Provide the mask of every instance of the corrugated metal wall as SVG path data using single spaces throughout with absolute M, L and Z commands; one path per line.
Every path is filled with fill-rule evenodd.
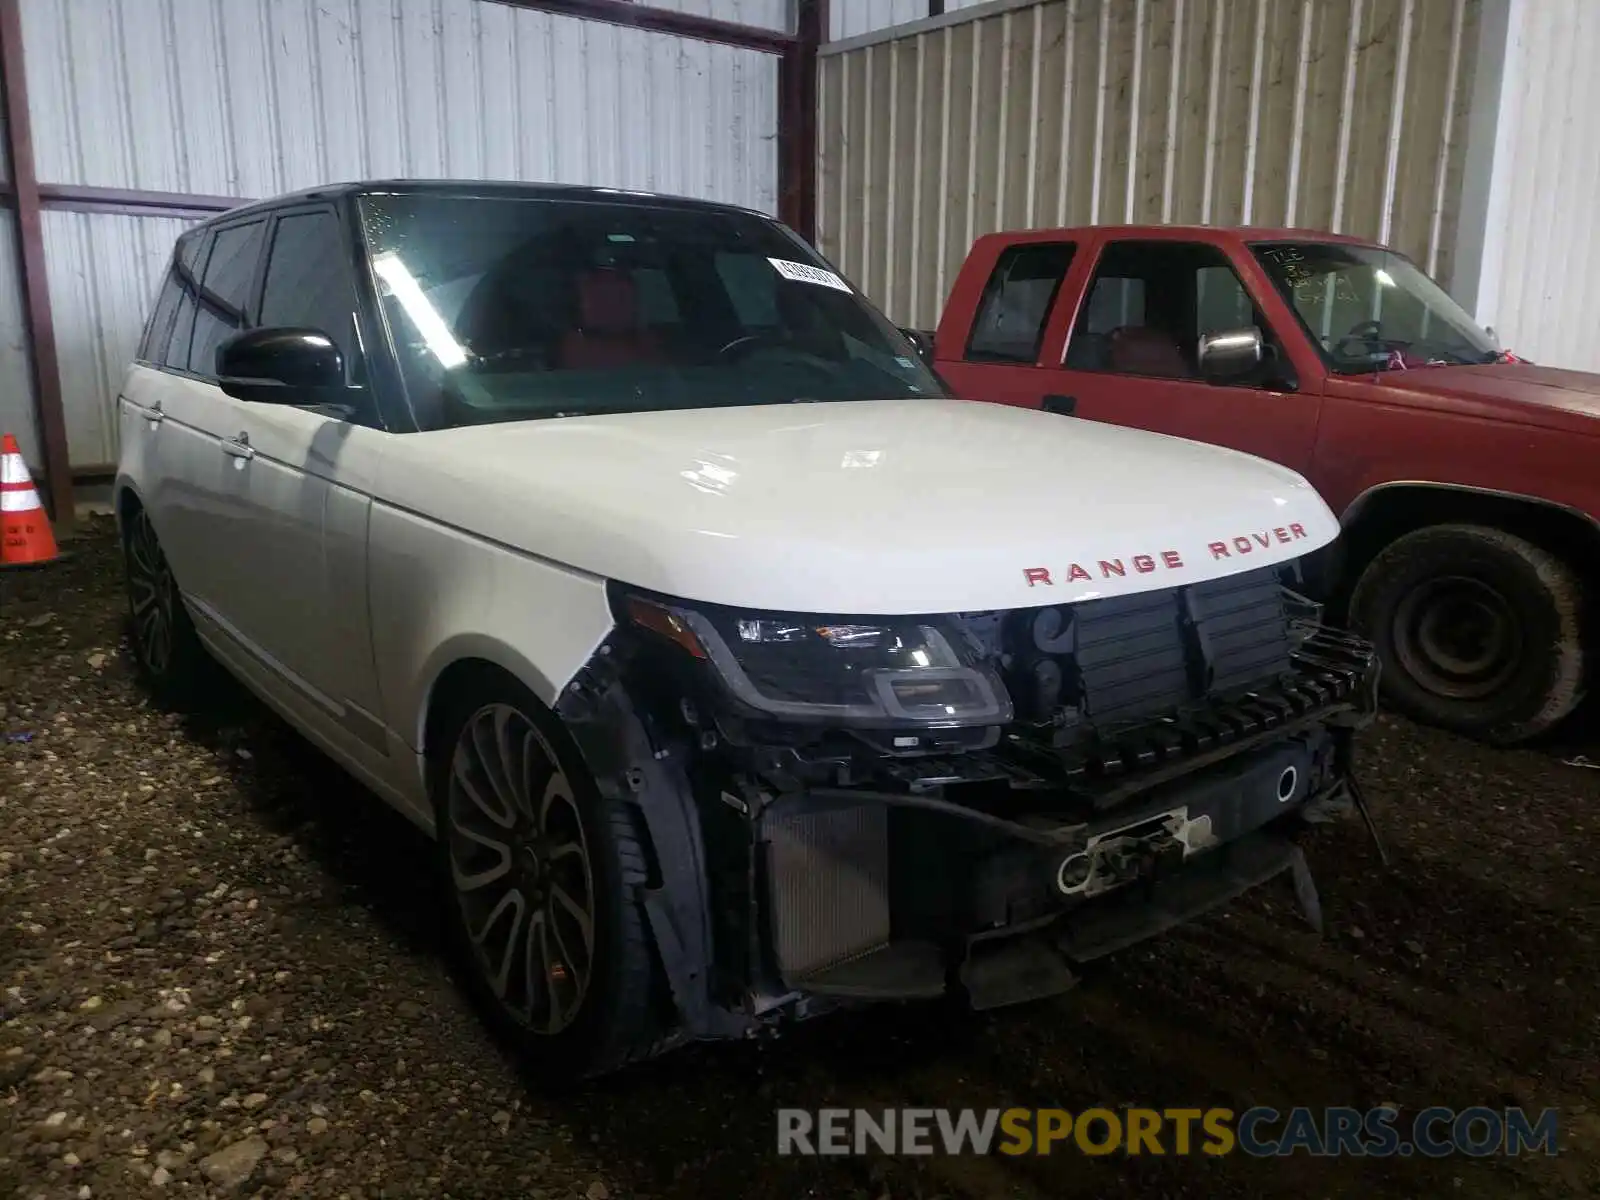
M 925 18 L 930 15 L 929 0 L 830 0 L 828 40 L 835 41 L 846 39 Z M 944 11 L 951 12 L 980 4 L 984 0 L 945 0 Z
M 115 460 L 117 425 L 112 404 L 123 374 L 137 348 L 146 315 L 176 237 L 192 222 L 180 219 L 48 210 L 42 214 L 44 252 L 54 319 L 68 439 L 76 463 L 105 463 Z
M 775 117 L 776 59 L 769 55 L 473 0 L 143 0 L 133 7 L 115 0 L 24 0 L 24 24 L 37 170 L 49 182 L 258 197 L 336 180 L 387 176 L 533 179 L 688 192 L 772 210 L 776 202 Z
M 15 221 L 7 212 L 0 221 L 0 432 L 9 432 L 18 437 L 26 461 L 35 465 L 42 461 L 35 423 L 33 394 L 27 333 L 22 302 Z
M 650 0 L 650 7 L 665 9 L 772 30 L 789 32 L 793 25 L 790 0 Z
M 1600 74 L 1593 69 L 1600 56 L 1600 7 L 1591 0 L 1541 0 L 1512 4 L 1479 281 L 1477 316 L 1495 329 L 1504 344 L 1539 363 L 1600 372 L 1600 344 L 1595 315 L 1600 309 L 1600 235 L 1595 214 L 1600 187 Z
M 1454 243 L 1465 107 L 1470 96 L 1479 0 L 1001 0 L 931 25 L 824 48 L 820 89 L 819 237 L 825 253 L 898 321 L 932 327 L 972 238 L 995 229 L 1120 222 L 1293 224 L 1356 233 L 1390 241 L 1448 280 Z
M 777 59 L 773 55 L 473 0 L 22 0 L 23 27 L 37 173 L 44 182 L 257 198 L 337 180 L 398 176 L 548 180 L 666 191 L 723 200 L 773 212 L 777 205 Z M 126 360 L 126 332 L 150 299 L 143 235 L 121 227 L 133 218 L 82 214 L 47 225 L 49 274 L 77 298 L 55 301 L 72 461 L 75 466 L 113 461 L 114 363 Z M 787 21 L 787 0 L 679 0 L 664 5 L 777 28 Z M 92 262 L 88 248 L 111 249 L 113 257 Z

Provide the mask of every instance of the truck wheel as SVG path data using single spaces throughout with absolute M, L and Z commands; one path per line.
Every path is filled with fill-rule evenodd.
M 430 768 L 448 927 L 471 988 L 497 1032 L 526 1053 L 543 1081 L 557 1087 L 605 1073 L 646 1054 L 652 1041 L 654 966 L 639 891 L 648 884 L 648 862 L 631 807 L 601 798 L 558 722 L 519 683 L 499 678 L 485 683 L 451 713 Z
M 123 539 L 125 582 L 129 608 L 129 633 L 137 671 L 160 700 L 182 706 L 195 702 L 204 691 L 214 665 L 199 640 L 146 510 L 140 506 L 129 517 Z
M 1374 642 L 1383 663 L 1385 694 L 1397 709 L 1425 722 L 1504 746 L 1521 742 L 1547 729 L 1571 712 L 1583 695 L 1584 659 L 1580 581 L 1564 562 L 1522 538 L 1492 527 L 1442 524 L 1412 532 L 1391 543 L 1367 567 L 1355 585 L 1350 602 L 1350 624 Z

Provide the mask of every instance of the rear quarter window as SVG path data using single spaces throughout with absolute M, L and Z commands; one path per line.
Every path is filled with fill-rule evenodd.
M 182 290 L 176 268 L 180 247 L 175 247 L 158 288 L 154 304 L 145 325 L 136 356 L 138 361 L 160 365 L 164 363 L 166 349 L 182 295 Z
M 1032 364 L 1037 360 L 1048 316 L 1073 257 L 1075 246 L 1070 243 L 1033 243 L 1007 248 L 1001 255 L 987 283 L 974 320 L 965 355 L 969 361 Z
M 151 321 L 146 358 L 152 364 L 178 370 L 187 370 L 189 350 L 198 309 L 199 281 L 209 249 L 211 236 L 208 230 L 201 230 L 179 239 L 168 279 L 174 289 L 173 309 L 170 321 L 162 327 Z

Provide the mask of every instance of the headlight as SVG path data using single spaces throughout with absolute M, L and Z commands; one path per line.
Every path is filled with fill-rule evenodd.
M 732 695 L 748 707 L 774 717 L 857 726 L 943 728 L 1006 724 L 1012 718 L 1011 702 L 997 676 L 966 649 L 963 637 L 940 617 L 876 618 L 837 618 L 803 614 L 758 613 L 629 597 L 625 609 L 632 622 L 660 634 L 707 663 Z

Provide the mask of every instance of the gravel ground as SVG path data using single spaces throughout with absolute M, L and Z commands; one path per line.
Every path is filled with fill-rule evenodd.
M 1600 772 L 1561 764 L 1572 748 L 1498 753 L 1386 718 L 1365 739 L 1360 766 L 1394 859 L 1387 872 L 1355 823 L 1327 830 L 1310 847 L 1330 927 L 1320 941 L 1295 919 L 1287 887 L 1264 889 L 1216 917 L 1120 957 L 1067 998 L 980 1018 L 921 1006 L 822 1019 L 773 1044 L 697 1047 L 560 1101 L 535 1091 L 483 1032 L 444 968 L 420 836 L 243 695 L 204 716 L 181 719 L 150 707 L 133 680 L 121 635 L 120 580 L 113 538 L 104 524 L 73 543 L 75 558 L 44 572 L 0 577 L 0 1196 L 264 1195 L 333 1197 L 838 1198 L 1213 1196 L 1570 1196 L 1600 1192 L 1597 922 Z M 781 1105 L 1118 1105 L 1519 1105 L 1562 1109 L 1561 1155 L 1535 1159 L 1367 1160 L 1140 1158 L 797 1160 L 776 1157 L 774 1108 Z

